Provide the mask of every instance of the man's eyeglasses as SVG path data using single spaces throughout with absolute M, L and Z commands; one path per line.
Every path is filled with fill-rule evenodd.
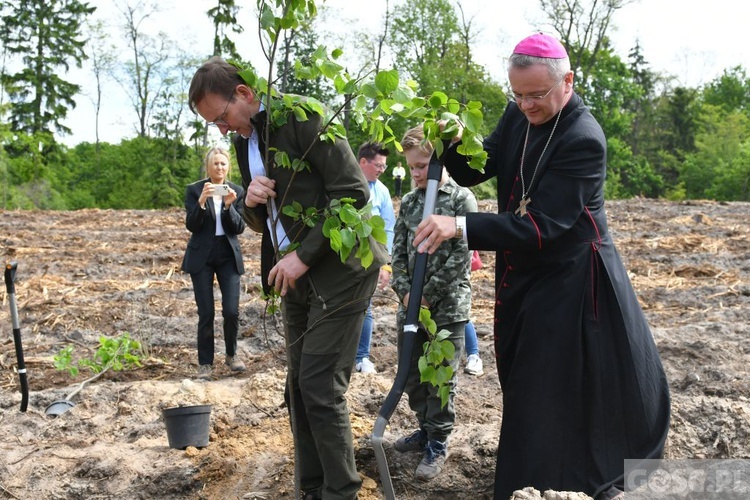
M 385 171 L 387 167 L 387 164 L 385 163 L 375 163 L 375 161 L 373 160 L 368 160 L 368 162 L 378 169 Z
M 506 95 L 509 100 L 514 101 L 519 105 L 523 103 L 524 101 L 530 104 L 538 104 L 545 100 L 555 88 L 563 82 L 565 78 L 559 80 L 555 85 L 542 95 L 534 95 L 524 96 L 511 92 L 507 93 Z
M 232 94 L 227 101 L 227 103 L 223 112 L 220 116 L 213 121 L 206 123 L 210 126 L 217 126 L 215 127 L 224 126 L 229 127 L 229 124 L 225 121 L 226 115 L 228 111 L 228 107 L 232 100 L 235 94 Z

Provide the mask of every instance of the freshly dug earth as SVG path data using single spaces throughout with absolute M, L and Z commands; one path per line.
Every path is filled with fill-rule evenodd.
M 29 411 L 19 412 L 21 398 L 7 294 L 3 288 L 0 316 L 0 498 L 124 498 L 293 499 L 293 446 L 283 395 L 285 375 L 284 343 L 277 320 L 267 316 L 259 291 L 259 236 L 249 232 L 241 237 L 247 267 L 241 298 L 240 353 L 249 370 L 237 376 L 218 363 L 213 381 L 196 380 L 196 314 L 190 278 L 178 270 L 188 237 L 182 209 L 159 211 L 82 210 L 73 212 L 3 211 L 0 223 L 3 260 L 18 262 L 16 294 L 30 388 Z M 648 318 L 670 380 L 673 416 L 666 454 L 670 458 L 750 458 L 750 395 L 748 326 L 750 319 L 750 240 L 748 230 L 750 203 L 676 202 L 635 199 L 608 203 L 610 227 Z M 495 453 L 502 414 L 502 400 L 491 346 L 494 254 L 481 252 L 485 267 L 473 274 L 473 318 L 478 330 L 485 376 L 460 375 L 456 422 L 446 472 L 429 483 L 416 482 L 413 473 L 421 457 L 417 454 L 400 455 L 387 445 L 416 425 L 404 397 L 390 421 L 385 437 L 390 471 L 398 499 L 491 498 Z M 369 438 L 375 419 L 394 378 L 396 362 L 395 295 L 389 290 L 374 297 L 376 326 L 371 355 L 379 371 L 376 375 L 353 374 L 348 396 L 358 467 L 364 481 L 360 499 L 383 499 L 379 474 Z M 73 359 L 91 358 L 102 336 L 115 337 L 127 332 L 148 348 L 140 369 L 107 372 L 74 395 L 74 407 L 56 418 L 45 414 L 47 406 L 73 392 L 91 373 L 84 371 L 75 377 L 54 368 L 53 357 L 64 347 L 74 345 Z M 212 404 L 209 446 L 177 450 L 169 447 L 162 410 L 171 406 Z M 217 360 L 223 361 L 220 306 L 217 288 Z M 583 494 L 547 493 L 546 498 L 588 498 Z M 538 492 L 526 491 L 517 498 L 541 498 Z M 495 211 L 494 203 L 482 202 L 480 210 Z

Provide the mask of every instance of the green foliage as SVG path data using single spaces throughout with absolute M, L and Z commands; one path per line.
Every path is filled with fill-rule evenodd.
M 1 38 L 10 58 L 1 84 L 7 98 L 0 107 L 0 173 L 3 209 L 156 208 L 182 206 L 185 185 L 202 177 L 201 163 L 206 131 L 203 120 L 184 120 L 185 87 L 197 63 L 190 55 L 158 52 L 150 39 L 143 53 L 168 57 L 160 67 L 144 66 L 143 71 L 159 69 L 151 83 L 147 103 L 152 123 L 141 132 L 155 134 L 156 138 L 127 139 L 118 144 L 80 144 L 69 149 L 61 145 L 54 134 L 66 132 L 61 125 L 81 90 L 65 84 L 66 69 L 84 60 L 81 26 L 93 9 L 86 2 L 36 1 L 3 3 Z M 275 50 L 263 50 L 286 70 L 270 84 L 251 69 L 243 74 L 254 84 L 279 98 L 273 86 L 316 98 L 284 97 L 273 115 L 277 123 L 293 113 L 301 120 L 313 112 L 325 117 L 324 140 L 346 137 L 354 148 L 366 140 L 380 140 L 397 153 L 402 132 L 424 120 L 435 148 L 442 148 L 437 122 L 446 116 L 474 128 L 475 138 L 466 137 L 470 155 L 496 123 L 505 107 L 504 88 L 488 76 L 486 69 L 474 62 L 474 32 L 452 3 L 441 0 L 408 0 L 397 5 L 387 35 L 365 34 L 377 45 L 382 35 L 395 64 L 389 69 L 368 57 L 352 77 L 346 68 L 357 67 L 339 49 L 322 46 L 327 26 L 312 23 L 317 9 L 314 1 L 260 1 L 263 41 L 280 43 Z M 655 197 L 743 199 L 744 142 L 750 133 L 750 125 L 734 115 L 750 116 L 750 81 L 745 67 L 733 66 L 702 88 L 674 87 L 674 79 L 651 70 L 640 46 L 633 47 L 627 64 L 614 54 L 605 34 L 595 40 L 568 39 L 581 31 L 561 30 L 576 69 L 575 86 L 602 125 L 610 145 L 606 197 L 650 196 Z M 217 0 L 209 13 L 215 23 L 215 52 L 239 60 L 236 48 L 226 34 L 241 33 L 235 0 Z M 583 19 L 583 12 L 566 12 L 554 29 L 604 21 Z M 496 197 L 494 180 L 472 188 L 479 199 Z M 481 102 L 482 123 L 468 105 Z M 393 189 L 390 168 L 380 179 Z M 290 168 L 302 168 L 305 161 L 289 160 Z M 392 154 L 387 162 L 391 167 L 402 158 Z M 132 105 L 144 104 L 134 90 Z M 165 86 L 157 96 L 152 91 L 163 82 Z M 230 179 L 238 181 L 238 171 L 232 170 Z M 483 164 L 478 155 L 474 166 Z
M 703 91 L 704 103 L 719 107 L 726 113 L 730 113 L 734 111 L 742 111 L 750 117 L 750 81 L 744 68 L 740 66 L 736 66 L 732 68 L 724 70 L 723 74 L 708 84 Z
M 498 178 L 494 177 L 480 184 L 473 186 L 470 188 L 477 200 L 493 200 L 497 198 L 497 179 Z
M 448 87 L 441 85 L 447 80 L 457 81 L 453 76 L 457 76 L 463 68 L 449 54 L 458 43 L 459 24 L 453 5 L 447 0 L 407 0 L 395 7 L 392 28 L 390 32 L 389 46 L 394 53 L 396 65 L 409 74 L 411 78 L 417 82 L 418 87 L 430 91 L 436 89 L 450 90 L 455 83 Z
M 373 261 L 373 254 L 369 244 L 369 236 L 371 236 L 378 242 L 385 245 L 387 239 L 384 220 L 380 216 L 372 215 L 372 208 L 369 203 L 359 211 L 353 206 L 354 199 L 344 198 L 340 200 L 332 200 L 325 213 L 325 221 L 323 225 L 323 235 L 329 239 L 331 248 L 340 256 L 341 261 L 345 262 L 354 248 L 358 245 L 356 256 L 365 268 L 369 268 Z
M 450 394 L 450 387 L 448 383 L 454 375 L 454 370 L 449 364 L 456 354 L 454 345 L 448 338 L 451 333 L 447 330 L 437 331 L 437 327 L 431 316 L 429 309 L 422 307 L 419 314 L 419 321 L 428 334 L 429 340 L 423 344 L 423 353 L 418 362 L 421 383 L 428 383 L 436 387 L 441 400 L 441 407 L 445 407 L 448 402 Z
M 270 293 L 265 293 L 260 285 L 258 287 L 261 299 L 266 302 L 266 314 L 273 316 L 281 311 L 280 306 L 280 296 L 278 292 L 273 288 L 268 292 Z
M 72 355 L 75 346 L 69 345 L 60 350 L 58 354 L 53 357 L 55 368 L 61 371 L 67 371 L 72 376 L 77 376 L 79 372 L 78 366 L 74 363 Z
M 33 134 L 43 132 L 52 133 L 54 129 L 66 134 L 71 131 L 61 123 L 71 108 L 75 108 L 75 96 L 80 90 L 80 86 L 62 79 L 73 63 L 79 68 L 86 55 L 83 49 L 85 41 L 81 39 L 81 29 L 85 19 L 96 9 L 76 0 L 26 0 L 3 3 L 2 28 L 0 35 L 4 49 L 12 55 L 21 56 L 21 69 L 15 73 L 1 73 L 0 80 L 11 101 L 10 123 L 12 129 Z
M 240 35 L 244 30 L 237 20 L 237 16 L 240 8 L 236 5 L 235 0 L 218 0 L 217 6 L 210 9 L 207 12 L 208 17 L 212 19 L 215 27 L 213 55 L 226 56 L 231 59 L 239 59 L 235 43 L 229 37 L 226 33 L 226 29 Z
M 607 174 L 607 183 L 605 187 L 605 193 L 608 198 L 629 198 L 634 196 L 657 197 L 661 194 L 664 186 L 663 181 L 644 157 L 637 157 L 632 154 L 628 145 L 616 137 L 607 137 L 609 164 Z
M 99 374 L 109 369 L 120 371 L 140 367 L 143 354 L 140 343 L 130 337 L 129 333 L 126 332 L 117 337 L 111 338 L 100 336 L 99 345 L 91 358 L 81 358 L 76 365 L 73 360 L 73 346 L 67 346 L 54 356 L 54 365 L 56 369 L 67 372 L 72 376 L 78 375 L 80 368 L 86 368 L 95 374 Z
M 252 68 L 240 68 L 240 75 L 246 83 L 257 90 L 259 97 L 269 111 L 268 118 L 271 127 L 284 125 L 292 113 L 298 121 L 306 121 L 310 112 L 324 117 L 319 140 L 330 142 L 346 138 L 346 131 L 337 117 L 345 107 L 359 128 L 367 133 L 368 139 L 401 148 L 389 123 L 394 116 L 423 121 L 426 139 L 432 143 L 439 155 L 443 150 L 443 141 L 453 138 L 461 126 L 464 138 L 458 152 L 467 156 L 472 167 L 482 169 L 486 161 L 486 154 L 482 147 L 481 128 L 483 124 L 482 105 L 477 101 L 469 101 L 465 105 L 441 92 L 437 91 L 426 97 L 418 97 L 414 91 L 416 84 L 412 81 L 401 82 L 398 70 L 380 70 L 370 79 L 352 78 L 336 60 L 341 54 L 339 48 L 329 52 L 325 47 L 317 47 L 308 57 L 306 61 L 295 63 L 295 75 L 300 78 L 311 79 L 324 78 L 332 82 L 334 90 L 346 99 L 337 111 L 331 112 L 317 99 L 289 94 L 280 95 L 271 83 L 274 79 L 269 71 L 268 79 L 258 76 Z M 323 234 L 330 240 L 331 247 L 344 263 L 356 246 L 356 255 L 366 269 L 373 263 L 373 256 L 368 239 L 370 235 L 383 244 L 386 240 L 382 219 L 370 216 L 370 206 L 357 210 L 352 199 L 331 200 L 324 214 Z M 268 40 L 267 54 L 276 54 L 284 32 L 298 30 L 308 25 L 316 10 L 314 2 L 308 0 L 268 2 L 261 0 L 259 4 L 261 31 Z M 316 225 L 319 214 L 291 200 L 291 204 L 280 207 L 283 213 L 310 226 Z M 284 152 L 272 151 L 276 164 L 297 171 L 308 167 L 304 157 L 291 161 Z
M 679 168 L 679 181 L 683 185 L 688 198 L 707 198 L 711 199 L 748 201 L 748 183 L 750 168 L 748 164 L 748 148 L 750 148 L 750 118 L 742 112 L 725 113 L 721 107 L 706 105 L 702 109 L 700 131 L 696 134 L 695 151 L 686 155 L 684 161 Z

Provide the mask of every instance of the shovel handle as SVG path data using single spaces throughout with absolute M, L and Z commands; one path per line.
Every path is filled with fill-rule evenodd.
M 13 262 L 6 263 L 4 276 L 6 288 L 8 294 L 14 294 L 15 292 L 14 279 L 15 281 L 15 275 L 17 268 L 17 261 L 11 261 Z

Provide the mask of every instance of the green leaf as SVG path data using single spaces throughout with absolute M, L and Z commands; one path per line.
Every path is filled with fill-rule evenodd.
M 340 226 L 340 220 L 336 217 L 331 217 L 326 219 L 323 225 L 322 232 L 324 236 L 328 238 L 332 238 L 333 233 L 337 231 Z
M 436 371 L 436 377 L 437 385 L 442 385 L 447 384 L 450 380 L 454 373 L 452 368 L 449 366 L 440 366 Z
M 448 100 L 447 95 L 441 92 L 437 91 L 432 94 L 429 99 L 429 103 L 432 108 L 436 109 L 446 104 Z
M 374 256 L 372 251 L 370 250 L 369 241 L 366 239 L 361 239 L 359 248 L 358 248 L 356 256 L 360 259 L 362 266 L 366 269 L 368 269 L 374 260 Z
M 453 99 L 449 99 L 447 104 L 447 108 L 450 113 L 455 114 L 453 115 L 458 114 L 458 113 L 460 109 L 460 104 L 457 100 Z
M 379 71 L 375 78 L 375 87 L 384 95 L 389 95 L 398 88 L 399 78 L 398 71 L 394 69 L 392 70 Z
M 342 248 L 345 248 L 350 250 L 353 249 L 357 242 L 356 235 L 352 229 L 347 227 L 345 227 L 339 230 L 339 234 L 341 235 L 342 244 Z
M 328 235 L 330 242 L 331 249 L 338 253 L 342 248 L 343 244 L 342 240 L 342 236 L 338 230 L 331 230 Z
M 308 120 L 307 114 L 303 108 L 299 106 L 297 106 L 293 108 L 293 111 L 296 119 L 300 122 L 304 122 Z
M 365 240 L 369 237 L 372 232 L 372 226 L 364 220 L 363 222 L 354 226 L 354 228 L 358 238 L 361 240 Z
M 430 312 L 428 308 L 421 306 L 419 314 L 419 321 L 425 328 L 428 332 L 434 335 L 436 330 L 436 323 L 432 320 Z
M 438 394 L 440 396 L 441 402 L 441 408 L 445 408 L 448 402 L 449 402 L 450 392 L 450 387 L 447 386 L 439 387 Z
M 385 223 L 381 216 L 373 216 L 369 221 L 370 226 L 372 230 L 372 235 L 375 240 L 382 244 L 387 244 L 387 234 L 385 230 Z
M 339 216 L 343 223 L 352 226 L 357 224 L 361 221 L 361 216 L 358 212 L 351 204 L 346 204 L 340 209 Z
M 364 96 L 371 99 L 375 99 L 382 96 L 378 89 L 374 83 L 366 83 L 359 88 Z
M 451 333 L 448 329 L 443 329 L 438 332 L 437 332 L 435 336 L 435 340 L 439 342 L 444 341 L 449 337 Z
M 414 104 L 414 91 L 408 87 L 404 86 L 399 86 L 393 93 L 393 99 L 397 102 L 402 104 L 407 105 L 411 108 Z M 422 101 L 424 99 L 419 99 Z
M 455 346 L 451 341 L 447 340 L 443 340 L 441 343 L 441 350 L 445 359 L 453 359 L 455 352 Z
M 480 130 L 483 123 L 483 116 L 481 111 L 477 109 L 467 109 L 462 115 L 463 120 L 465 128 L 475 133 L 479 133 Z
M 382 99 L 379 104 L 381 109 L 387 114 L 391 114 L 392 113 L 391 108 L 391 106 L 396 104 L 395 100 L 389 99 Z
M 326 61 L 318 66 L 320 69 L 323 75 L 332 80 L 337 74 L 343 70 L 342 66 L 334 62 L 330 61 Z
M 420 383 L 432 383 L 432 385 L 436 385 L 434 382 L 437 376 L 435 368 L 425 363 L 425 366 L 424 370 L 420 370 Z

